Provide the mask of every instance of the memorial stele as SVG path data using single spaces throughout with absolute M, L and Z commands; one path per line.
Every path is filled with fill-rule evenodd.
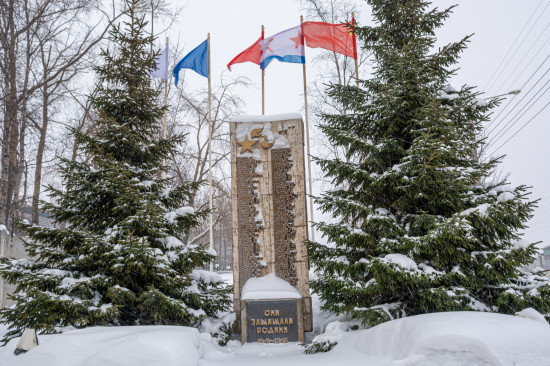
M 311 300 L 309 286 L 307 249 L 304 242 L 307 238 L 307 224 L 304 159 L 304 130 L 301 115 L 297 113 L 266 116 L 241 116 L 233 118 L 230 128 L 232 181 L 234 309 L 238 317 L 243 342 L 282 343 L 293 341 L 303 341 L 303 332 L 312 330 Z M 241 299 L 243 287 L 249 279 L 263 277 L 268 275 L 283 280 L 292 286 L 298 296 L 270 298 L 268 288 L 264 297 Z

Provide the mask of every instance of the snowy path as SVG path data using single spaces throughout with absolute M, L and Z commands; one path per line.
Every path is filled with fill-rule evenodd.
M 550 338 L 550 327 L 541 315 L 533 310 L 524 314 L 536 313 L 537 317 L 526 318 L 492 313 L 466 312 L 438 313 L 414 316 L 388 322 L 373 328 L 343 333 L 337 345 L 331 352 L 306 355 L 298 344 L 274 345 L 247 344 L 242 347 L 238 341 L 231 341 L 227 347 L 216 346 L 202 334 L 199 366 L 240 366 L 265 365 L 290 366 L 294 365 L 307 366 L 337 366 L 358 365 L 381 366 L 550 366 L 550 350 L 547 343 Z
M 366 357 L 364 353 L 361 353 L 354 350 L 337 348 L 327 353 L 321 353 L 310 355 L 303 354 L 304 349 L 296 343 L 280 345 L 270 345 L 248 344 L 241 347 L 239 343 L 235 342 L 235 346 L 228 346 L 221 348 L 208 345 L 204 357 L 199 360 L 198 366 L 256 366 L 260 365 L 287 366 L 295 365 L 306 366 L 324 366 L 366 364 L 373 366 L 385 366 L 390 365 L 387 361 L 377 357 Z

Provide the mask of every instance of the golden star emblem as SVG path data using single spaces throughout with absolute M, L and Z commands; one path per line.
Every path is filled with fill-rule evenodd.
M 252 154 L 252 146 L 253 146 L 259 141 L 257 140 L 250 141 L 248 138 L 248 136 L 245 136 L 245 140 L 241 142 L 237 142 L 242 148 L 240 153 L 242 154 L 243 153 L 247 151 L 250 151 Z

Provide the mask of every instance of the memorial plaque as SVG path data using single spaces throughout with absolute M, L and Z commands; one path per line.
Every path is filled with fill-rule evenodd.
M 311 304 L 309 285 L 307 248 L 304 243 L 307 239 L 307 223 L 305 181 L 304 136 L 303 123 L 300 114 L 287 114 L 271 116 L 242 116 L 234 118 L 231 125 L 232 206 L 233 220 L 234 309 L 239 317 L 243 308 L 241 302 L 241 292 L 244 285 L 250 278 L 262 277 L 272 273 L 292 285 L 302 296 L 298 318 L 303 318 L 303 330 L 312 331 Z
M 246 327 L 243 323 L 243 341 L 270 344 L 275 344 L 293 342 L 303 342 L 303 333 L 301 317 L 301 299 L 278 299 L 274 300 L 244 300 L 244 314 L 247 314 L 242 320 L 246 323 Z

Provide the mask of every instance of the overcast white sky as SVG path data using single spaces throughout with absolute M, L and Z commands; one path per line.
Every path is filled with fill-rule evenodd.
M 499 117 L 488 130 L 491 138 L 497 137 L 501 128 L 511 121 L 512 128 L 490 148 L 491 153 L 527 122 L 526 127 L 495 153 L 507 155 L 502 164 L 503 173 L 509 173 L 512 185 L 526 184 L 533 187 L 533 198 L 542 198 L 527 233 L 527 238 L 532 241 L 547 240 L 541 246 L 550 245 L 550 174 L 548 170 L 550 155 L 550 107 L 540 112 L 550 98 L 544 86 L 550 78 L 550 74 L 544 75 L 550 68 L 550 28 L 550 2 L 546 0 L 463 0 L 451 17 L 438 32 L 440 46 L 469 34 L 476 33 L 458 64 L 460 69 L 452 81 L 456 88 L 464 84 L 474 85 L 491 96 L 522 88 L 522 93 L 512 97 L 509 107 L 500 112 L 509 101 L 505 100 L 495 112 Z M 215 83 L 230 60 L 259 37 L 261 24 L 266 26 L 266 37 L 299 24 L 301 10 L 296 0 L 189 0 L 180 22 L 172 27 L 168 35 L 171 40 L 179 40 L 186 47 L 182 56 L 206 39 L 208 31 L 211 35 L 212 73 Z M 302 65 L 274 62 L 266 70 L 266 114 L 303 111 Z M 261 114 L 260 73 L 257 65 L 250 63 L 234 65 L 232 73 L 225 72 L 229 77 L 243 75 L 250 78 L 256 88 L 242 91 L 246 102 L 246 114 Z M 185 78 L 187 88 L 203 88 L 207 80 L 192 72 L 187 72 Z M 363 10 L 357 18 L 359 25 L 372 24 L 370 13 L 364 2 L 358 1 Z M 442 8 L 458 3 L 457 0 L 435 0 L 432 5 Z M 317 70 L 309 63 L 308 79 L 312 81 Z M 310 59 L 320 51 L 306 48 L 306 59 Z M 530 102 L 542 95 L 541 99 L 530 107 Z M 507 53 L 522 31 L 523 32 L 513 48 Z M 528 122 L 539 111 L 538 116 Z

